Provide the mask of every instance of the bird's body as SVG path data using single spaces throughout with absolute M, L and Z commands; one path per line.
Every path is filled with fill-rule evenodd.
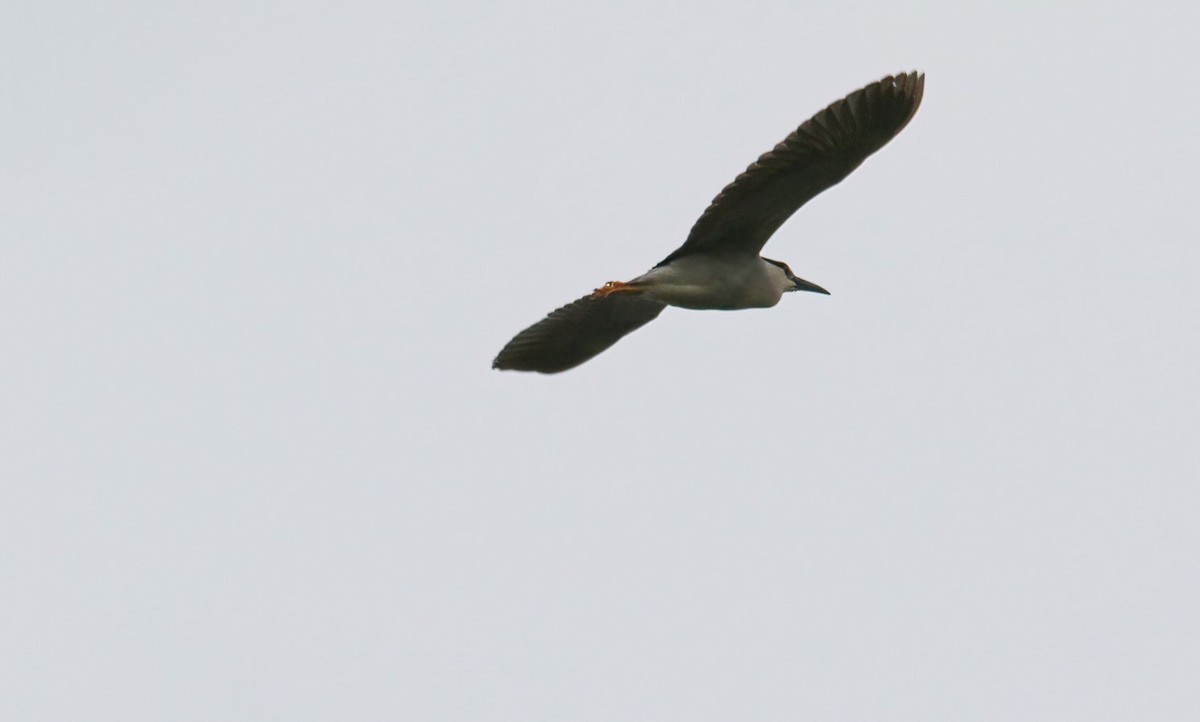
M 727 258 L 721 258 L 717 264 L 707 255 L 684 256 L 670 263 L 658 266 L 631 281 L 626 285 L 650 298 L 671 306 L 695 310 L 733 310 L 771 307 L 777 304 L 785 292 L 797 289 L 784 268 L 753 254 L 732 254 Z
M 578 366 L 654 318 L 668 305 L 697 310 L 731 310 L 772 307 L 789 291 L 829 292 L 794 275 L 787 264 L 758 255 L 772 234 L 805 202 L 843 179 L 912 120 L 923 95 L 924 76 L 915 72 L 887 77 L 836 102 L 799 127 L 771 151 L 763 155 L 715 198 L 693 227 L 685 243 L 648 272 L 628 282 L 610 282 L 589 295 L 560 308 L 513 338 L 493 361 L 493 368 L 554 373 Z

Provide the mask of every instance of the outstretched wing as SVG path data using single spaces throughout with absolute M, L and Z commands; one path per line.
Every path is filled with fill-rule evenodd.
M 771 236 L 797 209 L 824 190 L 838 183 L 903 129 L 915 113 L 922 99 L 925 75 L 913 72 L 889 77 L 867 86 L 832 104 L 804 123 L 771 151 L 763 155 L 716 197 L 694 225 L 685 243 L 658 265 L 692 253 L 720 251 L 758 254 Z
M 558 373 L 582 364 L 610 347 L 623 337 L 656 318 L 665 309 L 665 304 L 632 293 L 615 293 L 605 297 L 587 296 L 553 311 L 542 320 L 516 335 L 499 353 L 491 366 L 496 369 Z

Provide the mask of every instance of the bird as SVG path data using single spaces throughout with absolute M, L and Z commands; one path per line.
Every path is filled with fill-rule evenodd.
M 768 239 L 805 203 L 841 181 L 900 132 L 914 116 L 923 98 L 924 74 L 918 71 L 889 75 L 846 96 L 814 115 L 752 164 L 716 196 L 691 229 L 684 243 L 647 272 L 629 281 L 609 281 L 591 293 L 552 312 L 511 339 L 493 360 L 493 369 L 556 373 L 572 369 L 601 353 L 627 335 L 658 317 L 667 306 L 698 310 L 733 310 L 774 307 L 786 292 L 804 291 L 828 295 L 827 289 L 796 276 L 785 262 L 759 256 Z

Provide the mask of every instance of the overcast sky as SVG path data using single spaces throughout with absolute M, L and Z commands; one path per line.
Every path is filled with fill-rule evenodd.
M 349 721 L 1190 720 L 1200 708 L 1200 258 L 1197 4 L 1189 2 L 504 2 L 24 2 L 6 3 L 0 48 L 0 719 L 22 721 Z M 745 166 L 826 104 L 885 75 L 914 68 L 928 73 L 923 107 L 896 140 L 787 223 L 765 250 L 833 295 L 790 294 L 774 309 L 731 313 L 672 310 L 585 366 L 554 377 L 490 371 L 491 358 L 515 332 L 605 281 L 635 277 L 679 245 L 708 201 Z

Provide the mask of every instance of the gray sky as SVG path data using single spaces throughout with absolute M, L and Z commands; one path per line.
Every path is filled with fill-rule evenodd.
M 1200 380 L 1200 227 L 1194 210 L 1200 182 L 1195 4 L 1050 2 L 401 3 L 9 3 L 0 30 L 0 548 L 0 718 L 7 720 L 498 720 L 1185 720 L 1200 708 Z M 924 106 L 897 140 L 787 223 L 765 250 L 834 295 L 791 294 L 771 311 L 667 313 L 589 364 L 555 378 L 490 371 L 491 357 L 515 331 L 608 280 L 634 277 L 677 247 L 708 200 L 752 160 L 824 105 L 887 74 L 912 68 L 928 73 Z

